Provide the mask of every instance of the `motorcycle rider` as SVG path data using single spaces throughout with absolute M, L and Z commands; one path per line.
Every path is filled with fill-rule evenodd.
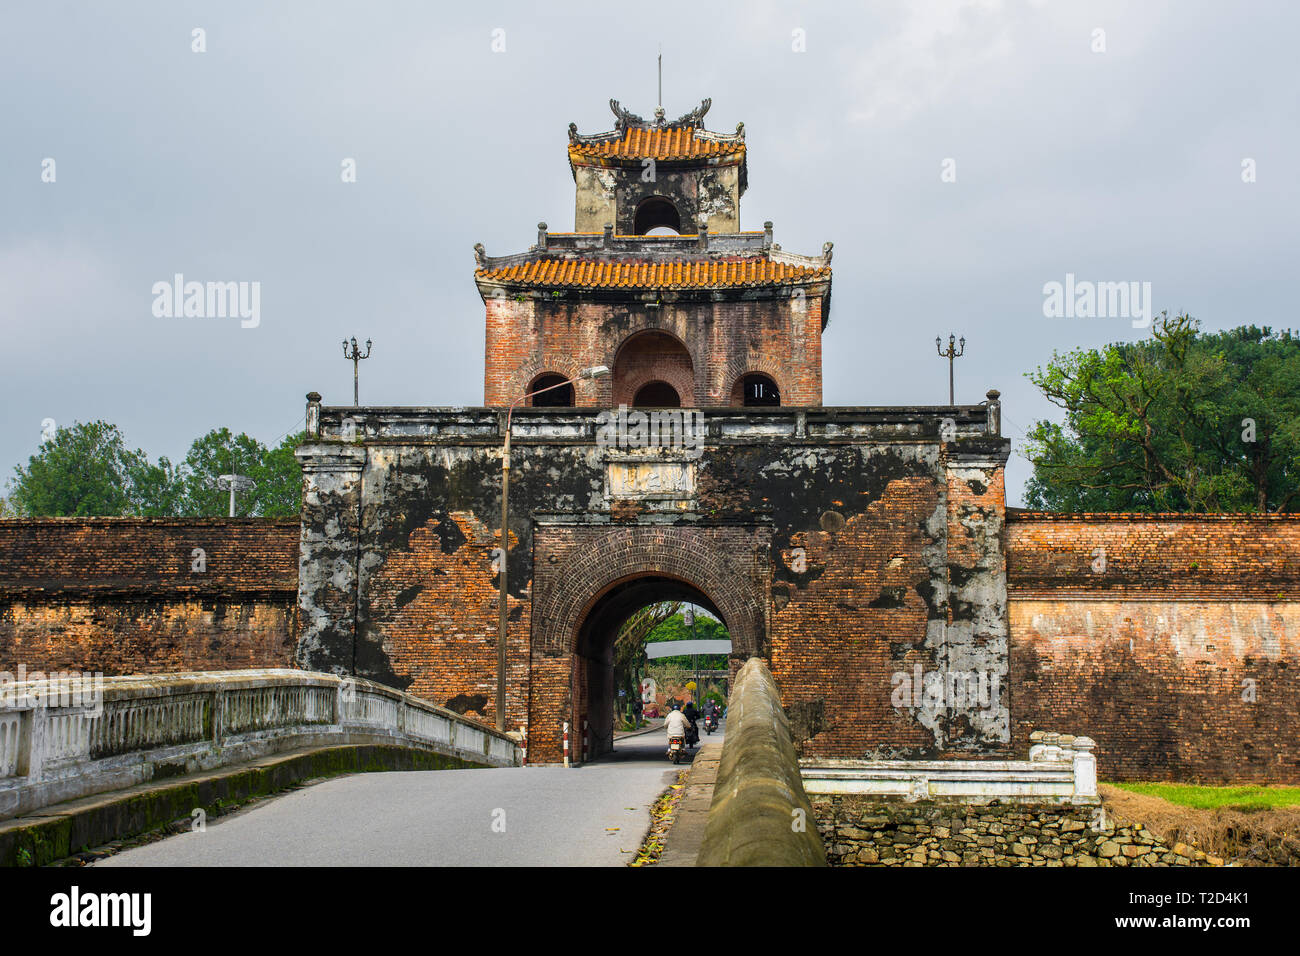
M 688 734 L 689 724 L 685 716 L 679 708 L 678 704 L 674 703 L 664 725 L 669 739 L 675 736 L 686 738 Z
M 683 710 L 683 715 L 689 723 L 689 732 L 687 738 L 687 742 L 692 746 L 698 743 L 699 739 L 697 724 L 699 713 L 696 709 L 693 701 L 688 701 Z

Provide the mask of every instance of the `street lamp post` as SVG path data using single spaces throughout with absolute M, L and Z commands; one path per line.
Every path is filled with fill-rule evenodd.
M 360 353 L 357 341 L 354 336 L 350 341 L 344 340 L 342 344 L 346 360 L 351 360 L 354 365 L 354 407 L 359 407 L 359 361 L 370 358 L 372 343 L 368 338 L 365 344 L 367 349 L 364 354 Z
M 955 336 L 950 333 L 948 349 L 944 350 L 941 345 L 941 338 L 936 336 L 936 346 L 940 357 L 945 357 L 949 360 L 950 398 L 949 405 L 955 405 L 954 380 L 953 366 L 955 358 L 964 356 L 965 337 L 960 338 L 960 351 L 954 343 Z
M 504 732 L 506 723 L 507 654 L 507 609 L 508 527 L 508 505 L 512 410 L 522 402 L 533 396 L 583 380 L 599 378 L 611 374 L 608 366 L 592 366 L 581 370 L 575 377 L 528 393 L 515 400 L 510 406 L 507 415 L 502 456 L 502 482 L 500 538 L 498 660 L 496 707 L 496 728 Z

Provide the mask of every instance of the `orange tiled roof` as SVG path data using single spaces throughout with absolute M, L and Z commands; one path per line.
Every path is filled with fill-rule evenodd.
M 584 160 L 636 160 L 648 158 L 665 161 L 734 156 L 743 156 L 745 149 L 744 142 L 697 139 L 694 128 L 650 128 L 634 127 L 626 130 L 620 139 L 588 143 L 578 142 L 569 144 L 569 154 L 572 162 L 579 165 Z
M 682 289 L 691 288 L 730 288 L 812 282 L 830 277 L 831 269 L 792 265 L 754 258 L 659 263 L 634 261 L 548 260 L 544 259 L 502 268 L 476 270 L 476 279 L 518 285 L 544 287 Z

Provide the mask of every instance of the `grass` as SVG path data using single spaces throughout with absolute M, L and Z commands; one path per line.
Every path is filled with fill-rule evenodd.
M 1134 793 L 1157 797 L 1178 805 L 1210 810 L 1222 807 L 1248 808 L 1255 809 L 1260 808 L 1294 806 L 1300 805 L 1300 787 L 1267 787 L 1255 785 L 1239 786 L 1208 786 L 1168 783 L 1113 782 L 1112 786 Z

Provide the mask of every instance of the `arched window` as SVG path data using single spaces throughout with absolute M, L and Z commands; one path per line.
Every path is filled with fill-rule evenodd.
M 531 407 L 574 407 L 574 389 L 570 382 L 558 388 L 554 388 L 533 396 L 530 400 Z M 547 373 L 537 377 L 529 387 L 527 391 L 532 392 L 552 386 L 566 381 L 566 376 L 552 373 Z
M 691 357 L 685 345 L 673 335 L 661 330 L 642 330 L 631 335 L 621 343 L 612 364 L 611 401 L 614 407 L 621 404 L 648 407 L 680 407 L 684 404 L 692 408 L 695 400 L 695 379 Z
M 741 394 L 741 404 L 745 407 L 769 407 L 780 406 L 780 394 L 776 384 L 769 376 L 759 373 L 753 373 L 744 376 L 740 382 Z
M 656 234 L 679 234 L 681 229 L 681 221 L 679 213 L 671 201 L 662 197 L 650 197 L 640 203 L 635 211 L 633 232 L 637 235 L 648 235 L 654 230 Z
M 678 393 L 673 387 L 662 381 L 654 381 L 643 386 L 637 391 L 633 403 L 634 407 L 643 408 L 673 408 L 680 407 L 680 399 Z

